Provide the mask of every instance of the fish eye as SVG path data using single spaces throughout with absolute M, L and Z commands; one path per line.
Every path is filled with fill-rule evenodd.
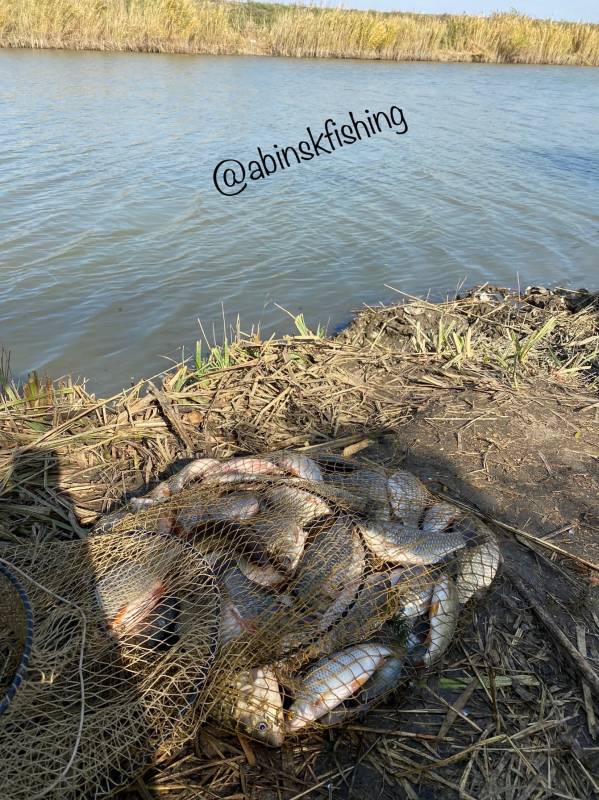
M 264 732 L 267 730 L 268 726 L 266 722 L 262 721 L 257 724 L 257 730 L 260 732 Z

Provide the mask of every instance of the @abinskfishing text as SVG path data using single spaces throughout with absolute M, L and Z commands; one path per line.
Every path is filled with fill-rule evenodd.
M 279 147 L 276 143 L 270 152 L 263 151 L 261 147 L 257 148 L 258 158 L 245 163 L 235 159 L 224 159 L 214 168 L 213 181 L 216 188 L 224 196 L 234 196 L 240 194 L 247 188 L 248 182 L 261 180 L 279 171 L 323 155 L 330 154 L 343 147 L 392 129 L 399 135 L 408 132 L 408 126 L 402 109 L 394 105 L 387 111 L 370 112 L 365 108 L 365 118 L 356 117 L 352 111 L 348 113 L 348 121 L 339 125 L 332 119 L 327 119 L 324 124 L 324 129 L 315 134 L 309 126 L 306 128 L 307 138 L 301 140 L 294 146 Z

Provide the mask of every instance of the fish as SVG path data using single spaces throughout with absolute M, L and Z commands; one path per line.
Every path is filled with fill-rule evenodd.
M 391 563 L 407 565 L 428 565 L 437 563 L 466 545 L 466 540 L 458 531 L 435 533 L 425 532 L 418 528 L 404 525 L 397 522 L 379 522 L 374 520 L 369 522 L 359 522 L 359 529 L 368 548 L 377 556 L 384 561 Z
M 236 567 L 231 567 L 218 575 L 218 582 L 222 597 L 220 631 L 219 640 L 223 646 L 244 635 L 256 633 L 259 627 L 272 623 L 273 618 L 285 605 L 285 601 L 273 593 L 251 581 Z
M 246 476 L 263 475 L 283 475 L 284 471 L 276 465 L 269 461 L 263 458 L 253 457 L 236 457 L 224 462 L 220 462 L 215 466 L 211 467 L 206 473 L 206 477 L 209 477 L 211 481 L 216 477 L 230 473 L 238 473 Z
M 433 589 L 429 611 L 429 631 L 424 646 L 424 651 L 421 658 L 421 665 L 429 666 L 440 658 L 452 642 L 458 623 L 460 607 L 458 591 L 454 582 L 449 576 L 444 575 L 438 581 Z
M 421 583 L 426 583 L 425 577 L 421 582 L 417 581 L 421 573 L 425 576 L 426 570 L 419 568 L 407 568 L 405 569 L 396 569 L 390 572 L 376 572 L 366 575 L 361 582 L 358 593 L 342 618 L 335 624 L 331 634 L 331 641 L 338 646 L 345 645 L 360 635 L 364 638 L 377 632 L 384 621 L 396 615 L 404 609 L 408 615 L 410 603 L 414 604 L 421 598 L 418 590 L 422 589 Z M 400 620 L 402 629 L 409 620 L 402 616 Z M 428 602 L 432 588 L 428 588 L 428 598 L 423 598 L 421 602 Z
M 319 725 L 329 726 L 340 724 L 359 713 L 364 713 L 370 709 L 374 703 L 399 687 L 406 677 L 406 672 L 410 664 L 405 648 L 393 646 L 393 654 L 385 658 L 384 660 L 354 697 L 350 698 L 348 702 L 342 703 L 319 719 Z
M 178 533 L 188 535 L 194 532 L 200 525 L 210 522 L 244 521 L 258 514 L 260 506 L 257 497 L 249 492 L 233 492 L 217 498 L 199 499 L 183 508 L 175 517 L 174 524 Z
M 431 600 L 434 582 L 427 570 L 421 567 L 414 567 L 406 569 L 394 570 L 390 573 L 390 582 L 392 587 L 398 591 L 401 599 L 400 613 L 402 620 L 411 625 L 419 617 L 428 610 Z
M 379 626 L 381 621 L 388 617 L 388 608 L 391 586 L 387 573 L 378 572 L 366 576 L 354 602 L 346 617 L 340 622 L 336 629 L 338 635 L 342 632 L 347 636 L 354 634 L 361 630 L 367 630 L 369 625 Z
M 285 725 L 283 707 L 283 699 L 277 678 L 272 668 L 265 666 L 250 669 L 239 674 L 236 679 L 233 690 L 235 697 L 232 714 L 235 721 L 244 734 L 272 747 L 279 747 L 284 743 Z
M 419 523 L 426 507 L 430 504 L 431 496 L 421 480 L 411 473 L 403 470 L 398 470 L 387 479 L 387 489 L 393 515 L 401 520 L 405 525 L 416 527 Z
M 118 509 L 100 518 L 92 528 L 91 535 L 108 533 L 114 530 L 123 519 L 132 512 L 133 508 L 130 502 L 129 507 Z
M 370 513 L 377 518 L 387 520 L 391 518 L 391 509 L 387 487 L 387 479 L 384 474 L 371 469 L 361 469 L 351 472 L 327 475 L 327 482 L 347 490 L 353 494 L 368 500 Z
M 323 499 L 297 487 L 277 485 L 269 487 L 262 495 L 262 515 L 253 525 L 248 535 L 260 550 L 271 562 L 276 569 L 288 575 L 293 573 L 303 553 L 307 534 L 304 526 L 318 517 L 332 513 L 330 507 Z
M 113 635 L 119 638 L 131 635 L 138 632 L 165 594 L 165 585 L 159 577 L 140 563 L 132 561 L 123 561 L 112 567 L 97 581 L 95 589 L 95 599 L 106 629 Z
M 426 510 L 422 524 L 422 530 L 429 532 L 440 532 L 446 529 L 458 519 L 463 514 L 458 507 L 446 502 L 442 501 L 432 505 Z
M 360 577 L 347 586 L 347 593 L 344 592 L 326 608 L 316 616 L 316 625 L 313 617 L 310 622 L 312 638 L 317 637 L 318 653 L 339 650 L 358 641 L 363 641 L 380 630 L 382 622 L 389 617 L 390 584 L 386 573 L 379 572 Z
M 307 536 L 307 532 L 301 524 L 286 515 L 282 509 L 278 513 L 261 516 L 246 532 L 247 539 L 252 542 L 258 550 L 258 554 L 266 556 L 276 570 L 281 572 L 287 576 L 293 574 L 302 556 Z
M 237 565 L 240 571 L 250 580 L 264 587 L 270 587 L 277 586 L 284 582 L 287 578 L 285 574 L 276 570 L 273 565 L 266 561 L 259 563 L 244 556 L 240 556 L 237 561 Z
M 303 612 L 316 620 L 317 629 L 321 631 L 329 627 L 337 616 L 341 615 L 354 598 L 361 582 L 365 561 L 365 552 L 357 530 L 351 518 L 340 515 L 329 528 L 319 531 L 305 551 L 297 567 L 297 575 L 289 588 L 289 593 L 295 600 L 299 613 Z
M 310 723 L 315 721 L 335 708 L 357 692 L 384 661 L 386 657 L 393 655 L 393 649 L 378 643 L 369 643 L 354 646 L 334 654 L 328 658 L 321 659 L 300 676 L 290 682 L 290 686 L 295 687 L 294 700 L 289 710 L 286 730 L 291 733 L 300 730 Z
M 319 517 L 331 514 L 332 510 L 324 499 L 307 491 L 294 486 L 279 485 L 269 487 L 263 494 L 264 503 L 267 511 L 271 509 L 277 512 L 283 510 L 285 514 L 301 525 L 305 525 Z
M 253 473 L 237 471 L 231 471 L 227 472 L 220 472 L 206 475 L 201 486 L 222 486 L 232 484 L 245 484 L 258 483 L 263 484 L 267 478 L 278 476 L 257 472 Z
M 142 626 L 138 629 L 136 638 L 140 645 L 146 648 L 154 650 L 162 650 L 172 647 L 178 639 L 178 622 L 180 611 L 180 605 L 178 599 L 172 596 L 165 598 L 155 606 L 144 621 Z
M 370 704 L 396 689 L 405 675 L 406 667 L 406 663 L 405 654 L 401 655 L 397 654 L 389 657 L 378 667 L 374 674 L 364 685 L 357 697 L 358 702 Z
M 348 490 L 339 484 L 328 481 L 324 483 L 321 489 L 314 486 L 313 491 L 320 491 L 324 497 L 344 511 L 356 512 L 362 514 L 367 513 L 370 507 L 370 502 L 365 496 L 361 496 Z
M 171 495 L 179 492 L 192 481 L 200 479 L 218 466 L 220 462 L 216 459 L 210 458 L 196 459 L 185 466 L 171 478 L 167 481 Z
M 201 458 L 190 462 L 181 469 L 174 475 L 159 484 L 143 498 L 133 498 L 130 502 L 131 507 L 135 512 L 164 501 L 173 495 L 181 492 L 184 487 L 192 481 L 200 479 L 212 469 L 219 465 L 220 462 L 215 459 L 209 458 Z
M 291 474 L 302 479 L 314 482 L 322 482 L 323 478 L 321 470 L 317 463 L 308 457 L 295 451 L 285 451 L 268 456 L 276 465 Z
M 405 646 L 411 663 L 415 665 L 421 664 L 422 655 L 424 651 L 424 643 L 428 637 L 430 629 L 428 615 L 426 617 L 420 616 L 415 622 L 407 634 Z
M 461 554 L 455 579 L 457 587 L 459 603 L 463 605 L 469 601 L 471 597 L 489 587 L 494 579 L 502 560 L 501 552 L 497 541 L 494 535 L 488 530 L 486 541 L 465 551 Z

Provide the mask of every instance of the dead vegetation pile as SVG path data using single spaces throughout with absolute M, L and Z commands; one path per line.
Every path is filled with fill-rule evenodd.
M 599 493 L 599 303 L 588 293 L 532 289 L 520 295 L 487 286 L 444 304 L 419 300 L 363 311 L 338 338 L 309 334 L 264 342 L 245 336 L 212 351 L 208 360 L 185 364 L 107 400 L 99 400 L 79 384 L 30 381 L 21 388 L 5 385 L 0 410 L 0 540 L 40 543 L 85 536 L 96 519 L 175 471 L 196 454 L 218 457 L 293 448 L 308 453 L 327 449 L 387 468 L 403 466 L 417 473 L 434 492 L 478 511 L 500 536 L 506 565 L 490 594 L 468 614 L 461 637 L 427 679 L 340 731 L 316 732 L 276 752 L 204 727 L 176 757 L 157 753 L 151 768 L 127 791 L 130 798 L 242 798 L 363 797 L 375 785 L 381 797 L 587 798 L 599 791 L 596 708 L 599 697 L 599 512 L 596 499 Z

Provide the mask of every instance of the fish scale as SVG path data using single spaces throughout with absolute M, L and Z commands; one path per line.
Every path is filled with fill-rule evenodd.
M 396 522 L 388 523 L 376 521 L 370 522 L 360 523 L 359 527 L 366 544 L 373 553 L 384 561 L 406 565 L 431 565 L 439 562 L 456 551 L 466 546 L 466 538 L 458 531 L 436 532 L 424 531 L 418 527 L 402 525 Z
M 298 678 L 295 688 L 295 701 L 290 708 L 287 728 L 289 732 L 294 732 L 322 716 L 353 695 L 365 683 L 387 656 L 393 655 L 393 650 L 382 644 L 373 643 L 356 646 L 334 654 L 329 658 L 321 660 Z

